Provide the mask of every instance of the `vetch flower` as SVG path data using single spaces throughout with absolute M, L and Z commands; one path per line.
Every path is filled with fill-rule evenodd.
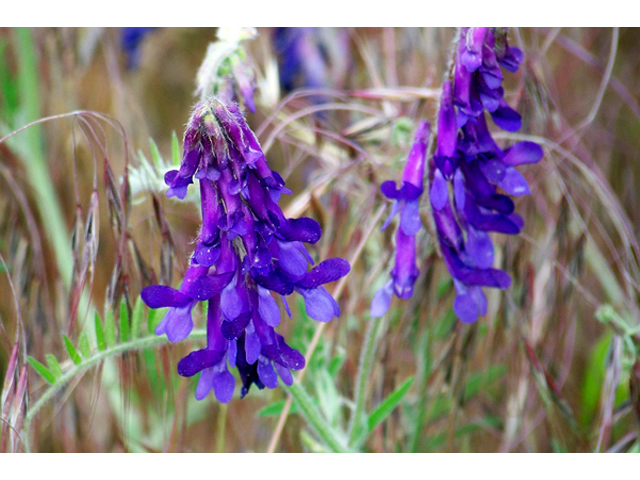
M 178 374 L 185 376 L 201 374 L 195 396 L 200 400 L 213 390 L 218 401 L 227 403 L 232 398 L 235 382 L 229 369 L 237 368 L 243 383 L 241 396 L 245 395 L 251 386 L 275 388 L 279 379 L 289 386 L 293 380 L 291 371 L 304 368 L 304 357 L 286 344 L 285 339 L 274 330 L 280 324 L 280 309 L 273 294 L 279 295 L 291 317 L 285 297 L 296 291 L 304 298 L 307 315 L 318 321 L 327 322 L 340 314 L 339 305 L 323 286 L 344 276 L 351 270 L 348 262 L 339 258 L 328 259 L 309 269 L 313 262 L 303 243 L 316 243 L 322 235 L 320 225 L 311 218 L 288 219 L 277 204 L 282 193 L 290 193 L 280 175 L 270 169 L 257 139 L 247 124 L 237 104 L 226 103 L 214 97 L 196 105 L 184 136 L 184 155 L 179 169 L 168 172 L 165 176 L 168 197 L 184 198 L 190 185 L 198 180 L 201 198 L 202 224 L 188 270 L 179 290 L 157 285 L 143 289 L 142 298 L 150 308 L 171 307 L 155 332 L 166 335 L 172 342 L 187 338 L 193 327 L 191 312 L 197 302 L 207 301 L 207 346 L 188 355 L 178 363 Z
M 423 192 L 423 180 L 425 167 L 426 151 L 430 130 L 430 124 L 424 120 L 418 126 L 402 177 L 402 187 L 398 189 L 393 181 L 385 181 L 381 186 L 381 191 L 387 198 L 395 200 L 390 216 L 382 228 L 384 230 L 396 214 L 400 213 L 400 220 L 396 235 L 396 250 L 395 265 L 391 273 L 391 278 L 374 296 L 371 307 L 371 317 L 380 317 L 388 310 L 393 294 L 402 299 L 409 299 L 413 293 L 413 287 L 419 274 L 416 264 L 416 235 L 422 226 L 419 214 L 419 199 Z
M 471 323 L 487 312 L 487 302 L 482 287 L 506 289 L 512 282 L 507 272 L 492 268 L 494 261 L 494 248 L 489 232 L 517 235 L 522 229 L 525 221 L 514 212 L 514 203 L 508 195 L 517 196 L 531 193 L 526 180 L 515 168 L 519 165 L 538 162 L 543 156 L 542 147 L 532 142 L 519 142 L 504 150 L 498 147 L 492 137 L 486 122 L 485 111 L 489 112 L 496 126 L 507 131 L 518 131 L 521 126 L 521 116 L 507 104 L 501 84 L 503 76 L 500 66 L 512 72 L 516 71 L 523 58 L 522 51 L 507 44 L 505 29 L 479 28 L 461 28 L 460 40 L 454 64 L 453 89 L 450 81 L 444 81 L 439 114 L 436 153 L 429 164 L 430 200 L 438 241 L 443 258 L 453 278 L 456 297 L 453 304 L 454 312 L 462 322 Z M 456 128 L 452 128 L 452 118 L 455 105 Z

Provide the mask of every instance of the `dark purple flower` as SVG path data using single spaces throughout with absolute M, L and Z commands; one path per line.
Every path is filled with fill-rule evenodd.
M 202 399 L 213 389 L 219 402 L 228 402 L 232 397 L 235 383 L 229 369 L 237 367 L 243 382 L 242 397 L 254 382 L 260 388 L 276 388 L 279 378 L 289 386 L 293 379 L 291 371 L 304 368 L 304 357 L 286 344 L 284 338 L 273 330 L 280 324 L 280 309 L 273 294 L 280 295 L 288 311 L 284 297 L 296 291 L 304 298 L 307 314 L 315 320 L 326 322 L 341 314 L 337 303 L 323 286 L 346 275 L 350 268 L 345 260 L 338 258 L 328 259 L 309 270 L 313 262 L 303 243 L 317 243 L 322 233 L 319 223 L 309 218 L 287 219 L 277 203 L 282 193 L 290 193 L 280 175 L 270 169 L 260 145 L 237 106 L 213 98 L 196 106 L 184 137 L 184 153 L 181 167 L 164 176 L 168 187 L 167 196 L 184 198 L 195 177 L 200 184 L 202 225 L 188 271 L 179 290 L 157 285 L 145 288 L 141 296 L 150 308 L 171 307 L 155 332 L 160 335 L 166 333 L 171 342 L 185 339 L 194 327 L 190 312 L 197 301 L 208 301 L 207 330 L 207 346 L 188 355 L 178 363 L 178 373 L 186 377 L 201 373 L 195 397 Z
M 403 174 L 403 183 L 401 188 L 397 190 L 394 181 L 386 181 L 381 186 L 381 191 L 386 197 L 395 201 L 392 208 L 392 214 L 381 229 L 385 229 L 396 214 L 400 212 L 400 222 L 396 235 L 396 252 L 395 265 L 391 273 L 391 278 L 374 296 L 371 307 L 371 317 L 380 317 L 388 310 L 393 293 L 401 299 L 407 299 L 412 296 L 414 284 L 419 274 L 419 270 L 416 266 L 416 242 L 415 237 L 422 225 L 419 214 L 419 198 L 423 192 L 423 183 L 427 144 L 431 125 L 427 122 L 421 122 L 417 128 L 412 148 L 409 154 Z
M 438 126 L 438 145 L 430 166 L 429 177 L 431 181 L 430 199 L 440 250 L 454 281 L 456 296 L 453 306 L 456 316 L 465 323 L 472 323 L 487 312 L 487 301 L 481 287 L 507 289 L 512 281 L 506 272 L 492 268 L 494 261 L 494 248 L 488 231 L 514 235 L 519 233 L 525 224 L 522 218 L 514 212 L 514 203 L 508 195 L 520 196 L 531 192 L 526 180 L 515 168 L 521 164 L 538 162 L 543 156 L 542 147 L 532 142 L 519 142 L 503 151 L 496 145 L 486 124 L 484 110 L 488 111 L 497 126 L 508 131 L 518 131 L 521 126 L 521 117 L 504 99 L 501 66 L 510 71 L 516 71 L 523 57 L 520 50 L 507 44 L 505 31 L 500 29 L 462 28 L 455 63 L 453 97 L 450 101 L 451 87 L 448 81 L 444 82 Z M 451 127 L 452 103 L 457 107 L 457 128 L 453 132 Z M 452 139 L 456 139 L 455 152 L 451 151 Z

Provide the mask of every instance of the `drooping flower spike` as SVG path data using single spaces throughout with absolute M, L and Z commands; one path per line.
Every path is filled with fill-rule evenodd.
M 189 377 L 201 373 L 195 397 L 200 400 L 212 390 L 219 402 L 231 401 L 235 382 L 229 368 L 237 368 L 243 383 L 240 396 L 245 396 L 251 386 L 276 388 L 279 378 L 289 386 L 293 380 L 291 370 L 301 370 L 305 364 L 304 356 L 286 344 L 285 339 L 274 330 L 280 322 L 280 310 L 273 294 L 281 296 L 287 312 L 291 315 L 285 297 L 296 291 L 304 298 L 307 315 L 317 321 L 326 322 L 341 314 L 338 304 L 323 286 L 346 275 L 350 269 L 349 263 L 340 258 L 327 259 L 309 270 L 313 262 L 303 243 L 316 243 L 321 237 L 321 226 L 311 218 L 287 219 L 277 204 L 282 193 L 290 193 L 280 175 L 270 169 L 260 146 L 236 104 L 226 104 L 215 97 L 196 105 L 184 136 L 184 155 L 180 168 L 166 173 L 167 196 L 183 199 L 194 179 L 199 182 L 203 223 L 189 267 L 179 290 L 157 284 L 143 289 L 142 298 L 150 308 L 171 307 L 155 332 L 159 335 L 166 334 L 171 342 L 187 338 L 193 327 L 191 311 L 199 301 L 207 301 L 207 346 L 188 355 L 178 363 L 178 374 Z
M 371 307 L 371 317 L 380 317 L 388 310 L 393 294 L 402 299 L 407 299 L 412 296 L 414 285 L 419 273 L 416 263 L 416 235 L 422 226 L 419 214 L 419 199 L 423 192 L 423 182 L 426 159 L 426 151 L 430 130 L 430 124 L 424 121 L 419 124 L 416 132 L 413 145 L 408 157 L 403 174 L 401 189 L 397 189 L 394 181 L 385 181 L 381 186 L 381 191 L 386 197 L 395 201 L 393 205 L 391 214 L 381 230 L 385 230 L 394 216 L 399 213 L 400 220 L 396 235 L 396 249 L 395 266 L 391 273 L 391 278 L 374 296 Z
M 485 111 L 490 114 L 495 125 L 504 130 L 515 132 L 521 128 L 521 116 L 507 104 L 501 84 L 503 76 L 500 66 L 514 73 L 523 59 L 522 51 L 507 44 L 505 31 L 499 28 L 461 28 L 460 41 L 455 60 L 454 84 L 446 80 L 443 85 L 439 114 L 436 152 L 429 165 L 430 199 L 439 246 L 445 262 L 454 280 L 456 295 L 453 306 L 456 316 L 465 323 L 472 323 L 487 312 L 487 302 L 482 287 L 507 289 L 512 281 L 506 272 L 492 268 L 494 261 L 494 249 L 489 232 L 517 235 L 524 225 L 523 219 L 514 212 L 514 203 L 508 195 L 518 196 L 530 193 L 529 185 L 515 167 L 522 164 L 539 162 L 543 155 L 542 147 L 532 142 L 520 142 L 504 150 L 498 147 L 491 136 L 486 122 Z

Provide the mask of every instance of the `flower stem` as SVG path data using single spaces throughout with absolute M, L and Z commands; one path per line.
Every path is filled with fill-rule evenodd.
M 295 382 L 287 389 L 297 404 L 304 417 L 310 425 L 333 452 L 340 453 L 348 452 L 349 450 L 345 443 L 344 439 L 341 439 L 339 433 L 330 427 L 328 422 L 321 414 L 313 403 L 311 398 L 300 382 Z
M 130 351 L 149 347 L 162 346 L 168 343 L 167 337 L 151 336 L 139 338 L 123 343 L 117 345 L 104 351 L 96 351 L 89 358 L 85 359 L 78 365 L 74 365 L 60 376 L 53 385 L 49 385 L 47 389 L 31 407 L 28 411 L 25 417 L 25 431 L 28 432 L 29 425 L 31 421 L 41 408 L 45 404 L 66 384 L 77 375 L 107 359 L 124 353 Z M 203 329 L 193 330 L 190 336 L 191 339 L 200 338 L 206 338 L 206 331 Z
M 361 353 L 360 361 L 356 378 L 356 386 L 354 402 L 355 406 L 349 428 L 349 438 L 348 443 L 352 448 L 356 448 L 360 442 L 367 390 L 375 356 L 378 333 L 383 324 L 383 320 L 387 315 L 382 315 L 384 316 L 371 318 L 368 324 Z

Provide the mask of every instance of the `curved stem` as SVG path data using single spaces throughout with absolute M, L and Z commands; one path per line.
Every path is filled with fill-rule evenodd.
M 49 386 L 42 396 L 31 406 L 25 417 L 25 430 L 27 432 L 31 421 L 43 405 L 53 397 L 58 390 L 59 390 L 74 377 L 91 367 L 107 359 L 129 351 L 155 346 L 161 346 L 170 342 L 165 337 L 149 336 L 132 340 L 103 351 L 98 351 L 78 365 L 74 365 L 71 369 L 63 373 L 63 375 L 57 379 L 55 384 Z M 191 332 L 190 338 L 206 338 L 206 332 L 203 328 Z

